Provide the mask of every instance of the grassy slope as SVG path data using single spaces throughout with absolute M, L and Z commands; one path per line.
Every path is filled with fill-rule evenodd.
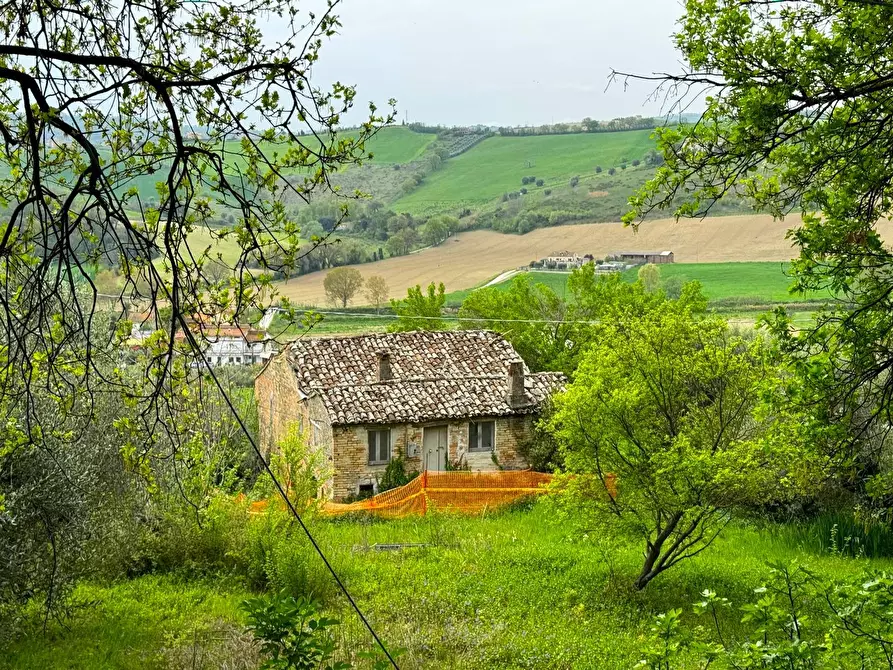
M 762 530 L 732 526 L 710 550 L 669 570 L 641 593 L 629 587 L 641 563 L 641 548 L 607 532 L 582 535 L 556 519 L 550 508 L 539 504 L 529 511 L 517 511 L 478 519 L 440 515 L 389 522 L 316 522 L 314 530 L 356 599 L 388 645 L 407 649 L 400 662 L 401 668 L 572 668 L 576 670 L 632 667 L 638 659 L 653 614 L 680 607 L 687 623 L 697 623 L 691 605 L 707 587 L 730 599 L 734 607 L 719 613 L 732 635 L 740 629 L 740 605 L 754 600 L 752 589 L 766 577 L 769 563 L 799 559 L 820 575 L 844 576 L 869 568 L 890 570 L 890 560 L 844 559 L 799 548 L 801 539 L 784 526 Z M 42 636 L 36 623 L 33 633 L 0 653 L 0 667 L 27 670 L 50 670 L 73 667 L 160 668 L 164 648 L 188 659 L 191 643 L 231 637 L 245 621 L 237 608 L 246 591 L 227 582 L 181 582 L 172 577 L 148 576 L 109 587 L 82 587 L 78 595 L 96 604 L 78 612 L 67 632 L 51 621 L 49 638 Z M 356 651 L 371 644 L 354 615 L 340 610 L 342 643 Z M 353 548 L 375 543 L 425 543 L 427 547 L 399 552 L 357 551 Z M 201 656 L 195 668 L 224 667 L 223 657 L 210 664 Z M 233 654 L 243 654 L 246 647 L 233 644 Z M 329 600 L 334 608 L 344 608 L 342 599 Z
M 420 156 L 428 145 L 437 137 L 433 134 L 417 133 L 403 127 L 397 126 L 382 129 L 370 140 L 366 143 L 365 150 L 374 156 L 370 162 L 386 164 L 401 163 L 407 163 Z M 227 149 L 235 154 L 240 153 L 240 141 L 233 140 L 226 143 Z M 314 137 L 308 137 L 303 140 L 309 148 L 316 148 L 319 144 Z M 354 136 L 349 132 L 345 132 L 338 137 L 345 139 Z M 261 143 L 262 150 L 272 152 L 273 148 Z M 234 165 L 239 163 L 238 159 L 232 157 L 227 163 Z
M 525 137 L 492 137 L 457 157 L 448 161 L 444 168 L 428 177 L 425 183 L 413 192 L 397 201 L 394 206 L 398 211 L 422 212 L 432 203 L 444 202 L 478 204 L 500 197 L 504 192 L 520 190 L 522 176 L 535 176 L 546 181 L 544 188 L 564 183 L 573 176 L 594 173 L 595 167 L 599 165 L 605 169 L 643 156 L 653 146 L 649 130 L 624 132 Z M 537 187 L 527 186 L 533 192 Z M 534 167 L 527 167 L 529 161 Z

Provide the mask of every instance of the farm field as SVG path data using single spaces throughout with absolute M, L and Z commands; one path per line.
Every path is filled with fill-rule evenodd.
M 312 529 L 361 607 L 389 647 L 405 649 L 399 665 L 406 670 L 425 668 L 566 668 L 575 670 L 633 668 L 640 658 L 653 616 L 674 608 L 681 608 L 686 626 L 705 622 L 691 608 L 708 587 L 732 603 L 719 611 L 720 622 L 733 636 L 742 632 L 740 606 L 754 600 L 753 590 L 769 575 L 769 563 L 798 560 L 820 576 L 849 577 L 868 569 L 891 570 L 893 562 L 886 558 L 851 558 L 828 551 L 828 523 L 808 526 L 736 525 L 729 527 L 712 548 L 661 575 L 645 591 L 637 592 L 630 585 L 642 563 L 641 548 L 618 534 L 582 532 L 573 518 L 559 521 L 546 502 L 474 519 L 441 514 L 395 521 L 312 521 Z M 76 667 L 129 668 L 256 668 L 257 652 L 244 628 L 246 620 L 239 603 L 255 595 L 237 575 L 195 574 L 184 568 L 179 572 L 145 575 L 129 581 L 80 585 L 75 595 L 90 606 L 76 609 L 66 628 L 51 618 L 47 638 L 40 630 L 41 622 L 35 607 L 33 632 L 11 643 L 0 658 L 0 669 L 51 670 Z M 274 553 L 277 584 L 313 594 L 343 625 L 335 629 L 336 640 L 354 652 L 370 648 L 371 641 L 301 536 L 295 535 L 278 544 Z M 399 551 L 362 551 L 374 544 L 417 543 L 424 546 Z
M 521 266 L 563 249 L 600 256 L 623 250 L 671 249 L 679 263 L 724 263 L 732 261 L 766 261 L 781 262 L 790 260 L 795 253 L 785 235 L 786 229 L 799 224 L 799 217 L 793 216 L 780 223 L 768 216 L 750 215 L 678 221 L 667 219 L 646 222 L 636 231 L 619 223 L 581 224 L 539 229 L 525 235 L 510 235 L 484 230 L 459 233 L 439 246 L 406 256 L 389 258 L 378 262 L 354 266 L 365 276 L 375 274 L 383 276 L 391 289 L 391 297 L 403 297 L 410 286 L 443 281 L 448 291 L 459 291 L 479 286 L 508 269 Z M 276 284 L 279 291 L 297 305 L 326 305 L 323 283 L 325 272 L 317 272 Z M 878 227 L 887 239 L 893 239 L 893 224 L 884 221 Z
M 794 302 L 822 298 L 820 295 L 793 295 L 788 291 L 791 281 L 787 273 L 787 264 L 780 262 L 727 262 L 723 263 L 674 263 L 660 266 L 661 279 L 678 277 L 683 282 L 698 280 L 702 285 L 704 293 L 710 301 L 736 300 L 751 300 L 756 304 Z M 532 282 L 545 284 L 560 296 L 565 297 L 569 272 L 542 272 L 534 271 L 527 273 Z M 638 267 L 622 273 L 627 282 L 637 280 Z M 495 285 L 496 288 L 506 289 L 510 286 L 512 278 Z M 467 295 L 468 290 L 450 295 L 454 302 L 459 295 Z
M 641 158 L 653 145 L 649 130 L 636 131 L 523 137 L 490 137 L 467 152 L 447 162 L 441 170 L 430 175 L 420 187 L 397 201 L 394 205 L 395 210 L 417 214 L 449 206 L 471 205 L 484 203 L 499 197 L 504 193 L 520 189 L 522 176 L 534 176 L 546 182 L 540 190 L 534 184 L 527 187 L 532 193 L 566 183 L 573 176 L 593 173 L 597 165 L 606 170 L 623 162 Z

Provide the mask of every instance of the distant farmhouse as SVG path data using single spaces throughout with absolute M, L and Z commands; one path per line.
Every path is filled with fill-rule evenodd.
M 338 499 L 375 491 L 391 459 L 402 458 L 408 470 L 444 470 L 458 467 L 475 471 L 514 470 L 528 467 L 521 450 L 533 437 L 533 425 L 546 399 L 567 381 L 560 372 L 531 373 L 512 346 L 501 335 L 490 331 L 411 332 L 297 340 L 268 362 L 255 381 L 260 440 L 266 453 L 296 424 L 307 436 L 309 448 L 323 451 L 334 476 L 322 487 L 324 495 Z
M 275 344 L 272 338 L 263 330 L 228 324 L 200 324 L 191 318 L 188 323 L 200 342 L 204 344 L 204 356 L 207 364 L 213 367 L 232 365 L 246 366 L 264 363 L 275 353 Z M 154 335 L 160 326 L 153 312 L 147 313 L 131 313 L 128 318 L 132 323 L 129 344 L 135 348 L 143 346 L 147 339 Z M 186 335 L 180 329 L 175 336 L 175 342 L 182 343 L 186 341 Z
M 626 251 L 614 253 L 612 257 L 625 263 L 633 265 L 652 264 L 665 264 L 674 262 L 674 253 L 671 251 Z
M 591 254 L 581 255 L 568 251 L 560 251 L 540 260 L 540 263 L 543 267 L 551 269 L 571 269 L 578 268 L 587 263 L 593 262 L 594 258 Z

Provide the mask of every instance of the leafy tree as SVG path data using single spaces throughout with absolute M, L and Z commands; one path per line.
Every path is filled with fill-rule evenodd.
M 421 286 L 417 285 L 409 289 L 406 298 L 402 300 L 391 300 L 391 306 L 393 310 L 400 318 L 389 327 L 389 331 L 396 332 L 419 330 L 433 331 L 447 329 L 447 324 L 442 318 L 442 311 L 446 302 L 445 293 L 445 287 L 442 282 L 437 286 L 432 282 L 427 289 L 427 293 L 422 292 Z
M 450 231 L 446 223 L 442 217 L 431 217 L 425 225 L 422 236 L 426 243 L 433 246 L 440 245 L 448 236 Z
M 521 188 L 520 191 L 521 195 L 525 195 L 528 193 L 528 189 L 526 188 Z
M 567 391 L 554 399 L 556 410 L 552 425 L 565 453 L 565 462 L 569 472 L 594 476 L 569 480 L 573 505 L 589 505 L 596 519 L 612 519 L 644 544 L 644 563 L 634 586 L 643 589 L 652 579 L 679 562 L 706 549 L 726 525 L 737 506 L 777 499 L 789 491 L 781 474 L 787 472 L 795 455 L 773 447 L 763 437 L 754 413 L 760 394 L 760 383 L 770 372 L 760 339 L 747 342 L 731 334 L 724 321 L 716 317 L 694 318 L 690 308 L 681 302 L 662 301 L 644 312 L 626 312 L 601 326 Z
M 362 288 L 364 281 L 360 272 L 354 268 L 343 267 L 334 269 L 327 274 L 324 280 L 324 289 L 329 300 L 334 303 L 346 307 L 356 294 Z
M 800 209 L 803 223 L 788 234 L 801 251 L 792 268 L 794 290 L 829 290 L 840 301 L 818 312 L 812 327 L 792 329 L 786 316 L 778 311 L 771 325 L 790 368 L 790 403 L 801 405 L 814 436 L 825 442 L 841 476 L 861 488 L 867 481 L 877 497 L 893 493 L 893 477 L 874 479 L 872 467 L 884 459 L 886 430 L 893 420 L 893 377 L 889 373 L 893 360 L 893 253 L 878 233 L 878 220 L 888 217 L 893 196 L 893 125 L 885 122 L 893 112 L 893 48 L 886 36 L 893 25 L 893 4 L 885 2 L 819 0 L 815 2 L 688 2 L 676 39 L 686 65 L 681 72 L 660 77 L 660 85 L 672 96 L 694 83 L 708 104 L 699 123 L 657 130 L 658 148 L 666 162 L 633 201 L 626 221 L 637 221 L 653 209 L 669 209 L 679 216 L 702 216 L 724 195 L 733 192 L 748 198 L 757 209 L 779 216 Z
M 389 238 L 386 245 L 389 255 L 394 256 L 399 256 L 408 254 L 418 242 L 419 235 L 413 228 L 404 228 Z
M 616 169 L 613 167 L 611 167 L 610 169 L 609 167 L 608 173 L 611 177 L 612 176 L 616 174 Z
M 595 172 L 596 174 L 600 174 L 603 170 L 601 166 L 596 166 L 595 168 Z
M 661 285 L 661 275 L 660 268 L 656 265 L 652 263 L 648 263 L 639 269 L 637 275 L 638 280 L 642 283 L 647 293 L 653 293 L 659 289 Z
M 576 177 L 571 178 L 569 182 L 570 188 L 574 188 L 578 185 L 580 180 L 579 176 L 574 176 Z
M 499 332 L 507 338 L 533 371 L 566 370 L 569 364 L 566 359 L 569 352 L 566 342 L 574 335 L 575 325 L 566 322 L 568 318 L 568 307 L 564 300 L 545 284 L 534 283 L 526 273 L 514 278 L 506 291 L 492 286 L 474 291 L 464 300 L 459 312 L 461 318 L 475 320 L 462 322 L 460 327 L 470 329 L 487 329 Z
M 545 182 L 544 181 L 543 179 L 539 179 L 535 181 L 537 187 L 543 187 Z
M 340 26 L 333 4 L 315 15 L 285 0 L 260 4 L 172 0 L 149 7 L 141 1 L 123 0 L 114 3 L 10 4 L 3 7 L 0 132 L 0 201 L 10 204 L 0 225 L 0 255 L 6 293 L 0 308 L 0 382 L 4 430 L 0 451 L 0 495 L 18 506 L 0 519 L 4 557 L 52 568 L 33 581 L 5 581 L 10 572 L 0 565 L 2 589 L 18 590 L 18 604 L 47 591 L 49 607 L 62 592 L 56 587 L 66 559 L 83 550 L 85 560 L 97 557 L 75 540 L 98 529 L 81 523 L 76 534 L 67 532 L 86 518 L 102 518 L 122 482 L 97 471 L 117 465 L 161 488 L 171 468 L 202 461 L 206 454 L 197 438 L 184 439 L 181 430 L 184 413 L 197 425 L 194 378 L 212 331 L 193 327 L 192 317 L 246 324 L 278 300 L 270 279 L 298 268 L 315 243 L 302 247 L 299 225 L 283 204 L 289 198 L 305 202 L 329 188 L 331 175 L 365 157 L 365 143 L 394 116 L 374 110 L 346 137 L 335 132 L 355 103 L 355 89 L 337 83 L 325 90 L 310 77 L 325 42 Z M 136 303 L 166 319 L 143 345 L 150 355 L 131 358 L 125 373 L 120 363 L 121 326 L 98 317 L 93 269 L 102 263 L 120 278 L 115 294 L 121 306 Z M 216 241 L 224 239 L 237 249 L 227 290 L 208 291 L 210 264 L 217 261 Z M 40 542 L 10 544 L 8 519 L 39 532 Z M 99 419 L 94 411 L 116 394 L 126 411 Z M 26 469 L 20 459 L 30 462 L 34 495 L 21 495 Z M 215 208 L 235 214 L 234 224 L 219 228 Z M 105 429 L 95 442 L 78 440 L 91 425 Z M 268 16 L 277 16 L 276 38 L 262 28 Z M 339 204 L 334 219 L 340 223 L 346 211 Z
M 381 275 L 372 275 L 367 278 L 365 283 L 367 300 L 376 307 L 376 313 L 380 313 L 380 306 L 387 302 L 390 290 L 386 281 Z

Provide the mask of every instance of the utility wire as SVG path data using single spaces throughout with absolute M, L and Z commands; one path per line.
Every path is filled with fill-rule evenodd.
M 293 504 L 267 461 L 263 456 L 257 444 L 213 369 L 202 348 L 196 339 L 194 334 L 188 327 L 183 316 L 178 314 L 181 327 L 188 342 L 198 354 L 201 362 L 208 372 L 224 399 L 230 412 L 236 420 L 266 472 L 273 482 L 280 496 L 285 502 L 292 515 L 296 519 L 317 553 L 356 613 L 388 660 L 395 670 L 399 670 L 399 666 L 359 607 Z

